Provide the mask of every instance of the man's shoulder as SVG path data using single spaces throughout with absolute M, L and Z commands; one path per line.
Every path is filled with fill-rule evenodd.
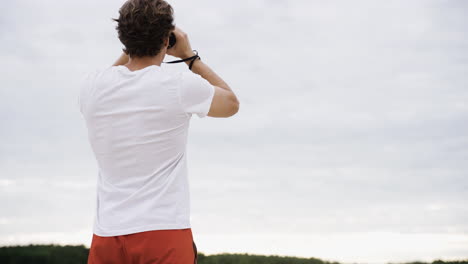
M 82 75 L 82 81 L 86 81 L 85 82 L 94 80 L 99 76 L 105 73 L 113 70 L 113 66 L 109 66 L 111 67 L 105 67 L 89 69 L 84 71 Z

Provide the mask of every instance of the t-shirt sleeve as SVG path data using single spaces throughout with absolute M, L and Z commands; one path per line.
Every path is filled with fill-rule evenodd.
M 192 114 L 197 114 L 199 118 L 203 118 L 208 114 L 214 95 L 215 91 L 215 87 L 211 84 L 205 79 L 199 75 L 191 72 L 182 72 L 181 77 L 181 83 L 179 92 L 181 105 L 185 113 Z

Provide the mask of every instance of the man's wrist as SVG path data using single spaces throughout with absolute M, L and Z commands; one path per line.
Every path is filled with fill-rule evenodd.
M 182 59 L 186 61 L 185 62 L 189 67 L 190 70 L 192 70 L 193 64 L 194 64 L 196 60 L 200 60 L 202 59 L 198 56 L 198 52 L 196 50 L 192 50 L 193 55 L 188 55 L 186 58 Z
M 189 69 L 192 70 L 193 66 L 196 60 L 197 61 L 202 59 L 198 56 L 196 58 L 192 59 L 189 65 Z

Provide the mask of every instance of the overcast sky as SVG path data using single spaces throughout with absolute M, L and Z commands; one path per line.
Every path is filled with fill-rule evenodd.
M 206 63 L 232 87 L 241 102 L 240 110 L 233 118 L 224 119 L 192 117 L 189 136 L 188 157 L 192 204 L 192 229 L 199 251 L 209 255 L 221 252 L 302 256 L 349 262 L 380 263 L 398 261 L 468 258 L 468 1 L 456 0 L 367 1 L 255 0 L 220 1 L 213 0 L 169 1 L 174 7 L 176 25 L 188 33 L 192 46 Z M 116 35 L 114 18 L 123 1 L 32 1 L 17 0 L 3 2 L 0 23 L 0 99 L 1 135 L 0 161 L 0 244 L 54 243 L 90 245 L 94 214 L 97 168 L 87 137 L 86 127 L 77 105 L 79 80 L 87 71 L 111 65 L 121 53 L 122 46 Z M 176 71 L 187 71 L 186 65 L 162 65 Z

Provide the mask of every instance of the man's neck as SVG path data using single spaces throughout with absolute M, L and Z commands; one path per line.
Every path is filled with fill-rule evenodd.
M 132 58 L 130 57 L 128 63 L 124 64 L 129 70 L 133 71 L 142 69 L 152 65 L 161 66 L 162 62 L 163 61 L 165 56 L 165 52 L 159 52 L 161 53 L 153 57 L 136 57 Z

